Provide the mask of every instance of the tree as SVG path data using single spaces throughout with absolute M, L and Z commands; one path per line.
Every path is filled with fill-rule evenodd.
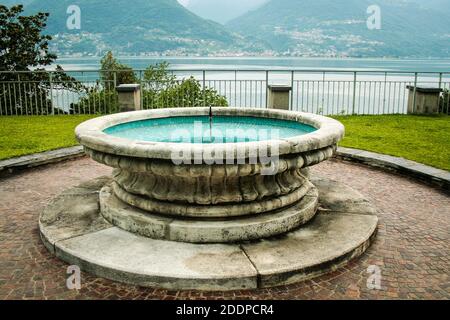
M 54 62 L 56 55 L 48 52 L 49 42 L 52 36 L 40 34 L 45 27 L 49 13 L 38 13 L 33 16 L 23 16 L 19 15 L 23 12 L 23 5 L 12 6 L 10 10 L 6 6 L 0 5 L 0 69 L 3 71 L 22 71 L 29 70 L 30 67 L 35 67 L 48 65 Z
M 77 114 L 77 113 L 102 114 L 114 113 L 119 111 L 118 104 L 118 98 L 116 90 L 116 85 L 125 84 L 140 83 L 131 67 L 121 63 L 114 57 L 112 52 L 110 51 L 100 60 L 101 68 L 99 75 L 101 79 L 93 86 L 84 88 L 84 94 L 77 103 L 72 103 L 70 106 L 70 113 Z
M 137 83 L 138 81 L 131 67 L 120 63 L 117 60 L 113 55 L 110 50 L 101 60 L 101 79 L 104 84 L 105 88 L 110 88 L 112 84 L 116 85 Z
M 77 91 L 82 87 L 80 83 L 66 74 L 60 66 L 56 66 L 56 71 L 51 73 L 44 72 L 43 66 L 51 65 L 56 60 L 57 56 L 49 52 L 49 43 L 51 36 L 42 34 L 49 14 L 41 12 L 31 16 L 23 16 L 23 5 L 12 6 L 9 10 L 5 5 L 0 5 L 0 72 L 0 106 L 3 115 L 16 114 L 48 114 L 56 111 L 51 100 L 51 90 L 70 90 Z M 56 109 L 58 113 L 64 111 Z M 34 72 L 25 72 L 33 69 Z
M 211 88 L 203 88 L 199 81 L 192 77 L 185 79 L 179 80 L 168 70 L 169 64 L 164 62 L 149 66 L 144 72 L 142 81 L 136 78 L 135 74 L 129 66 L 119 63 L 109 51 L 101 60 L 101 64 L 100 79 L 95 86 L 86 88 L 86 94 L 76 103 L 71 104 L 71 113 L 94 113 L 103 114 L 119 112 L 118 99 L 114 84 L 140 83 L 144 109 L 184 107 L 211 106 L 227 106 L 228 104 L 225 97 L 217 93 L 217 91 Z
M 168 71 L 169 65 L 166 61 L 149 67 L 145 71 L 142 86 L 144 108 L 163 108 L 186 107 L 213 106 L 227 106 L 228 104 L 226 97 L 222 96 L 214 89 L 207 87 L 203 88 L 199 81 L 192 77 L 187 79 L 177 80 L 176 76 L 172 74 Z

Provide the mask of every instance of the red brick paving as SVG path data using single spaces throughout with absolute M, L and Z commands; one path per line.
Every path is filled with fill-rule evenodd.
M 98 176 L 110 174 L 110 169 L 85 158 L 31 170 L 18 175 L 0 180 L 0 299 L 399 299 L 450 299 L 450 197 L 435 189 L 409 179 L 358 165 L 334 161 L 325 162 L 314 168 L 313 172 L 351 185 L 362 193 L 378 207 L 380 220 L 378 236 L 369 250 L 360 258 L 333 273 L 311 280 L 287 286 L 249 291 L 216 292 L 174 291 L 130 286 L 95 277 L 82 272 L 82 289 L 78 291 L 66 289 L 66 264 L 53 257 L 45 248 L 39 239 L 38 226 L 39 213 L 53 197 L 67 188 Z M 368 265 L 379 265 L 382 275 L 381 290 L 367 289 Z

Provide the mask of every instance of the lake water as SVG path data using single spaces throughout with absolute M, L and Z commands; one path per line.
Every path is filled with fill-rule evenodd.
M 309 58 L 282 58 L 276 57 L 272 58 L 254 57 L 239 58 L 196 57 L 119 57 L 119 60 L 135 69 L 144 69 L 149 65 L 159 62 L 166 61 L 170 63 L 172 69 L 194 69 L 201 70 L 205 69 L 228 70 L 286 70 L 297 69 L 320 70 L 361 71 L 361 70 L 372 71 L 378 71 L 403 72 L 407 71 L 416 72 L 450 72 L 450 59 L 381 59 L 361 59 Z M 63 58 L 56 61 L 66 69 L 71 70 L 87 70 L 98 69 L 100 66 L 100 58 Z
M 107 134 L 125 139 L 155 142 L 190 143 L 226 143 L 260 141 L 264 141 L 272 139 L 283 139 L 306 134 L 316 130 L 314 127 L 294 121 L 250 117 L 230 116 L 215 116 L 211 122 L 209 116 L 195 116 L 193 117 L 179 117 L 156 119 L 151 119 L 125 123 L 110 127 L 103 131 Z
M 450 88 L 450 59 L 343 59 L 321 58 L 264 58 L 260 57 L 236 58 L 196 57 L 118 57 L 120 62 L 128 65 L 142 74 L 139 70 L 144 70 L 147 66 L 166 61 L 170 63 L 170 68 L 179 79 L 194 77 L 227 98 L 229 105 L 237 107 L 265 107 L 267 100 L 266 84 L 279 84 L 292 86 L 291 105 L 294 110 L 326 114 L 343 114 L 356 113 L 361 114 L 406 113 L 408 98 L 407 86 L 415 84 L 417 71 L 417 82 L 419 86 Z M 88 82 L 96 82 L 98 74 L 95 70 L 100 69 L 100 58 L 64 58 L 57 61 L 65 70 L 76 71 L 71 74 L 80 80 Z M 293 74 L 290 70 L 296 70 Z

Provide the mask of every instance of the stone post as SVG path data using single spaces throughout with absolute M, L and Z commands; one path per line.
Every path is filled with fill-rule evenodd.
M 118 94 L 119 112 L 124 112 L 140 110 L 143 108 L 141 108 L 140 85 L 138 84 L 123 84 L 116 87 Z
M 422 87 L 406 86 L 409 91 L 408 102 L 408 114 L 434 114 L 439 113 L 439 108 L 440 94 L 443 90 L 440 88 Z M 413 104 L 415 100 L 415 105 Z
M 287 85 L 268 85 L 268 108 L 272 109 L 276 109 L 289 110 L 290 100 L 290 93 L 292 89 L 292 87 Z

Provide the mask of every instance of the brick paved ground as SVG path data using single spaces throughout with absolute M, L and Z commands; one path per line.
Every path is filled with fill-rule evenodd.
M 268 299 L 345 299 L 349 298 L 376 299 L 394 298 L 409 299 L 450 299 L 450 197 L 434 189 L 408 179 L 354 164 L 329 161 L 314 168 L 313 174 L 319 174 L 351 185 L 361 192 L 378 207 L 380 220 L 379 231 L 376 241 L 364 256 L 352 262 L 348 266 L 328 275 L 293 285 L 261 290 L 212 293 L 189 291 L 182 292 L 129 286 L 82 274 L 82 290 L 70 292 L 65 285 L 67 265 L 49 254 L 40 241 L 38 231 L 38 214 L 50 199 L 65 189 L 97 176 L 108 174 L 110 169 L 84 158 L 77 160 L 32 170 L 0 181 L 0 299 L 160 299 L 182 299 L 186 298 L 207 299 L 249 298 Z M 378 265 L 381 269 L 382 275 L 381 290 L 369 290 L 366 286 L 368 265 Z

